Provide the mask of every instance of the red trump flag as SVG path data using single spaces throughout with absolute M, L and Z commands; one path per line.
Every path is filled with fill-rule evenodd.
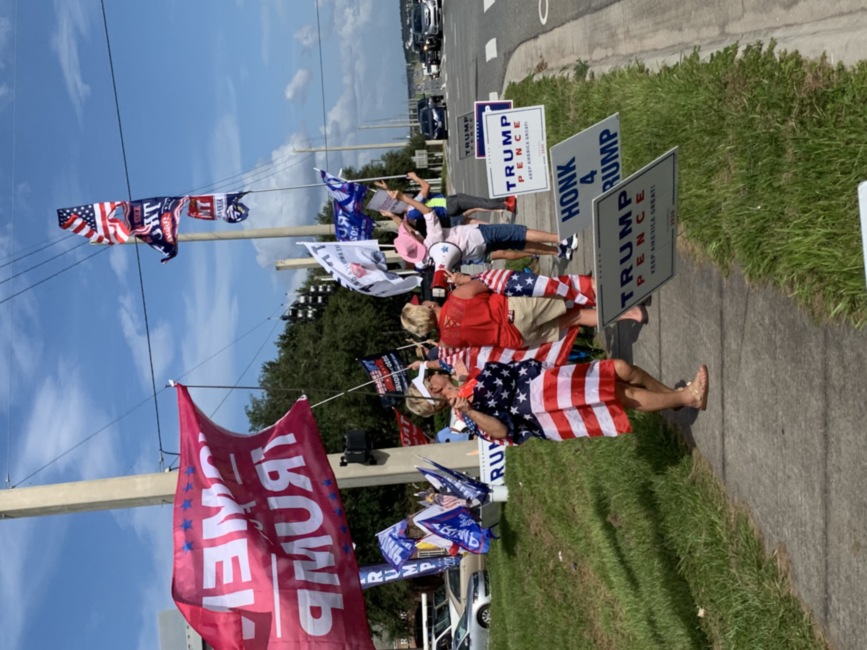
M 418 445 L 429 444 L 430 441 L 420 428 L 416 425 L 406 416 L 396 409 L 393 409 L 396 419 L 400 435 L 400 442 L 401 446 L 414 446 Z
M 215 425 L 194 405 L 185 386 L 178 386 L 180 425 L 180 467 L 174 507 L 174 551 L 173 600 L 192 627 L 216 650 L 372 649 L 358 569 L 337 486 L 307 400 L 302 397 L 278 423 L 254 435 L 238 435 Z

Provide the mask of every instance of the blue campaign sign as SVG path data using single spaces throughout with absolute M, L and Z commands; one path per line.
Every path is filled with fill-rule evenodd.
M 502 100 L 500 101 L 478 101 L 474 102 L 474 109 L 476 130 L 475 137 L 475 158 L 480 159 L 486 158 L 486 153 L 484 141 L 484 121 L 483 116 L 485 112 L 511 109 L 514 103 L 510 100 Z

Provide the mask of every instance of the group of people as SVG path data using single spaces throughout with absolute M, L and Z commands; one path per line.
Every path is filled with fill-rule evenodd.
M 471 370 L 459 362 L 452 366 L 440 359 L 412 364 L 420 373 L 407 390 L 407 409 L 426 417 L 453 407 L 472 433 L 489 439 L 519 444 L 532 437 L 554 440 L 588 436 L 613 436 L 632 431 L 625 409 L 648 412 L 684 408 L 706 409 L 709 388 L 707 367 L 701 366 L 690 383 L 679 389 L 669 387 L 639 367 L 617 358 L 549 367 L 535 359 L 504 363 L 489 363 Z M 587 275 L 566 275 L 554 278 L 507 271 L 491 271 L 472 277 L 459 273 L 447 273 L 453 289 L 442 305 L 431 301 L 405 305 L 400 318 L 405 329 L 418 337 L 427 337 L 437 330 L 442 349 L 493 346 L 514 349 L 530 348 L 557 340 L 573 327 L 597 325 L 595 281 Z M 422 192 L 414 197 L 389 189 L 390 196 L 409 205 L 406 217 L 383 213 L 400 222 L 396 248 L 404 259 L 414 264 L 423 264 L 429 247 L 445 240 L 459 247 L 465 263 L 475 263 L 496 252 L 554 254 L 569 260 L 577 244 L 574 237 L 561 241 L 556 235 L 514 224 L 463 223 L 462 211 L 517 209 L 514 197 L 501 201 L 456 195 L 450 198 L 431 194 L 429 185 L 421 181 Z M 644 304 L 628 309 L 619 319 L 645 324 L 649 318 Z M 425 235 L 411 224 L 424 220 Z M 407 177 L 417 182 L 422 180 L 412 173 Z

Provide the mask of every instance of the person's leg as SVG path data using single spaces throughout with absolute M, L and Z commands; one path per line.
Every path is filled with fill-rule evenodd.
M 526 249 L 523 251 L 505 250 L 493 251 L 490 256 L 492 260 L 516 260 L 528 257 L 530 254 Z
M 553 245 L 527 241 L 522 249 L 525 254 L 548 255 L 556 256 L 559 254 L 559 250 L 557 246 L 551 246 Z
M 705 410 L 708 391 L 708 380 L 706 367 L 702 365 L 692 383 L 685 390 L 673 391 L 665 387 L 667 392 L 658 392 L 650 388 L 643 388 L 618 381 L 615 387 L 619 401 L 626 408 L 647 412 L 654 412 L 666 409 L 675 409 L 683 407 L 687 407 Z
M 562 241 L 557 234 L 535 229 L 528 228 L 526 232 L 526 241 L 529 243 L 539 243 L 558 244 Z
M 584 307 L 580 305 L 576 305 L 566 313 L 561 321 L 561 327 L 572 327 L 580 325 L 587 327 L 598 327 L 598 313 L 596 309 Z M 641 307 L 637 306 L 629 310 L 614 320 L 617 321 L 632 320 L 641 323 L 645 323 L 646 312 Z
M 479 197 L 461 193 L 446 196 L 446 211 L 448 215 L 453 215 L 465 213 L 468 210 L 474 209 L 488 211 L 506 210 L 504 199 L 494 199 Z
M 674 389 L 667 386 L 655 378 L 643 369 L 635 365 L 629 363 L 621 359 L 614 359 L 614 367 L 617 380 L 624 383 L 637 387 L 642 387 L 657 393 L 664 393 L 679 392 Z

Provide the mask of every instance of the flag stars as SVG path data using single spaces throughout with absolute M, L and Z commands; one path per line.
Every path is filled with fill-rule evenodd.
M 184 491 L 187 492 L 193 489 L 193 486 L 191 482 L 189 482 L 183 487 Z
M 192 500 L 186 499 L 182 502 L 181 506 L 183 510 L 191 509 L 192 505 Z
M 194 474 L 195 472 L 195 467 L 191 466 L 187 466 L 185 470 L 185 474 L 190 475 Z
M 328 495 L 328 498 L 333 501 L 337 500 L 338 498 L 338 494 L 334 492 L 330 492 Z
M 185 542 L 182 547 L 184 552 L 185 553 L 189 552 L 193 550 L 193 546 L 192 542 Z
M 186 531 L 190 530 L 192 527 L 192 520 L 182 519 L 182 523 L 179 527 Z

